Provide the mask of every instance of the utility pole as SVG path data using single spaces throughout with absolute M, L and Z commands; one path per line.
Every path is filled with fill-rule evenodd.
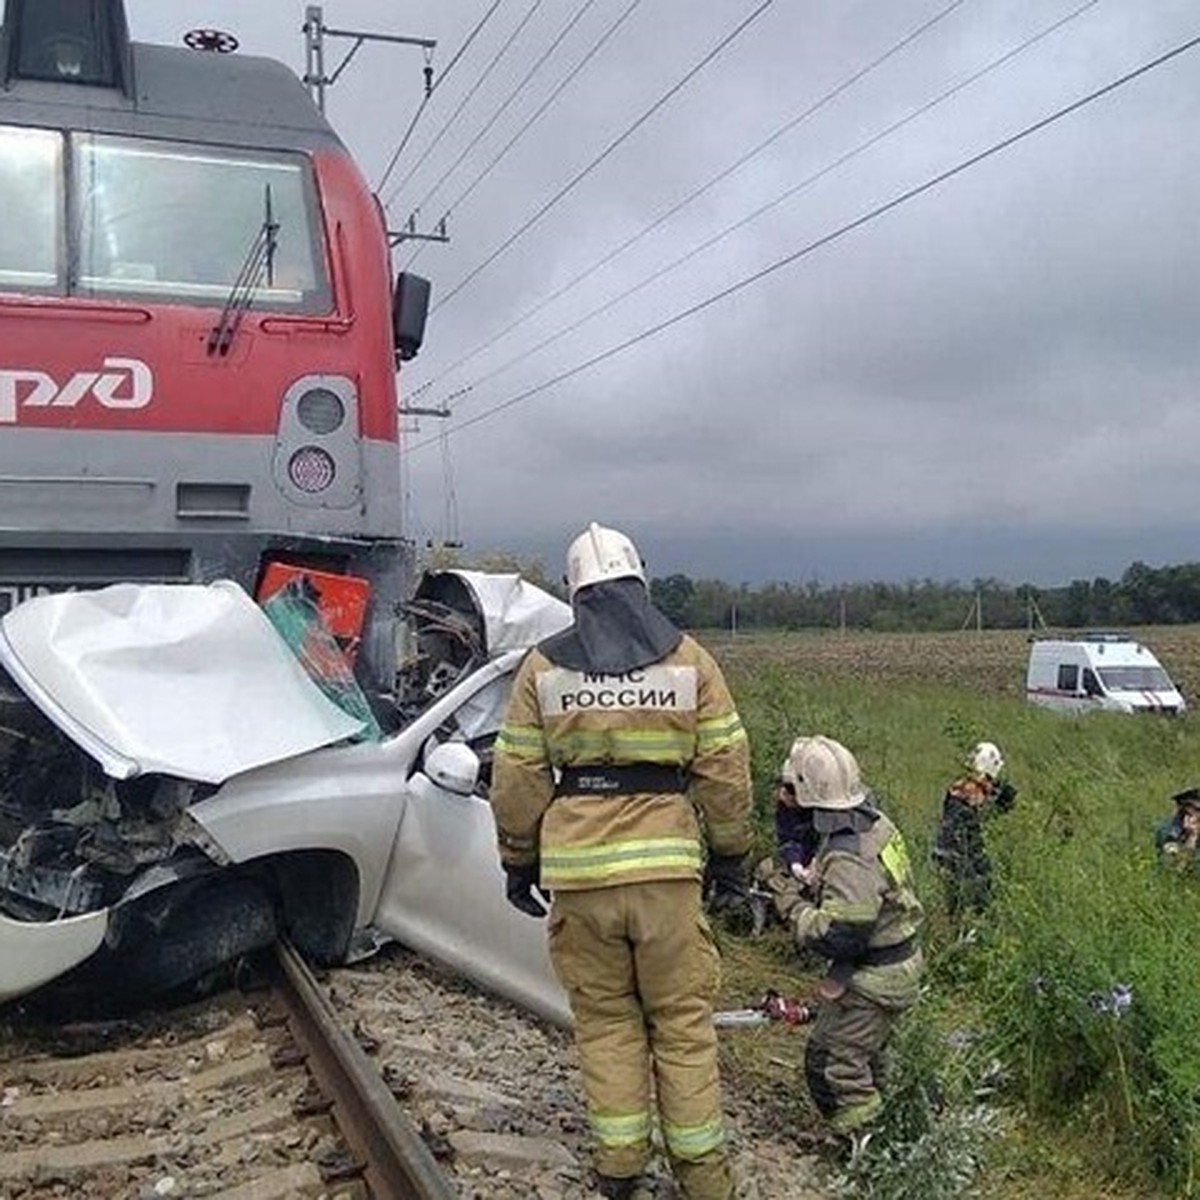
M 1035 621 L 1037 626 L 1043 629 L 1048 628 L 1040 609 L 1031 591 L 1027 595 L 1027 632 L 1032 633 L 1035 627 Z
M 425 101 L 429 100 L 434 84 L 433 51 L 436 46 L 436 40 L 399 35 L 333 28 L 325 25 L 321 5 L 307 5 L 302 30 L 305 36 L 306 58 L 304 81 L 320 113 L 325 114 L 326 93 L 337 81 L 364 43 L 377 42 L 421 47 L 424 57 Z M 391 248 L 403 241 L 413 240 L 449 242 L 444 216 L 432 233 L 419 233 L 415 227 L 415 217 L 410 217 L 405 229 L 397 231 L 388 231 L 388 243 Z M 326 74 L 325 39 L 349 39 L 354 43 L 331 74 Z
M 970 607 L 961 627 L 961 631 L 965 631 L 974 618 L 976 632 L 982 632 L 982 595 L 981 591 L 977 591 Z
M 325 113 L 325 96 L 327 89 L 335 83 L 365 42 L 370 41 L 419 46 L 423 49 L 425 58 L 425 89 L 427 97 L 433 88 L 432 52 L 436 45 L 435 40 L 360 31 L 336 29 L 326 26 L 323 21 L 323 8 L 319 5 L 307 5 L 303 30 L 306 40 L 306 69 L 304 80 L 320 112 Z M 354 44 L 330 76 L 325 70 L 325 38 L 353 39 Z

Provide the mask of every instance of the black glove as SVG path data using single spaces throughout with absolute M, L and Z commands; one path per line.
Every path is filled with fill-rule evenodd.
M 538 884 L 538 867 L 536 863 L 525 865 L 504 865 L 506 876 L 506 897 L 511 904 L 524 913 L 535 918 L 544 918 L 548 910 L 546 902 L 550 900 L 550 893 L 542 889 Z
M 707 907 L 714 914 L 743 915 L 749 911 L 749 890 L 745 857 L 741 855 L 722 855 L 710 854 L 705 871 L 705 891 Z
M 1013 807 L 1017 794 L 1017 789 L 1015 785 L 1006 780 L 998 784 L 994 805 L 1001 812 L 1007 811 Z

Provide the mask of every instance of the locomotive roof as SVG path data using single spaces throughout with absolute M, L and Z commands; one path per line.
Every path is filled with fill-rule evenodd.
M 274 59 L 238 54 L 226 54 L 131 42 L 132 65 L 130 94 L 114 88 L 16 78 L 0 94 L 0 122 L 238 145 L 312 150 L 341 146 L 340 140 L 311 100 L 302 83 L 290 69 Z

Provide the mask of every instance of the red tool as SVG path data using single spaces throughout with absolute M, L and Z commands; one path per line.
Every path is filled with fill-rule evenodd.
M 751 1027 L 777 1023 L 793 1026 L 809 1023 L 815 1019 L 816 1011 L 814 1006 L 794 998 L 787 997 L 770 990 L 755 1007 L 714 1012 L 713 1022 L 719 1028 Z

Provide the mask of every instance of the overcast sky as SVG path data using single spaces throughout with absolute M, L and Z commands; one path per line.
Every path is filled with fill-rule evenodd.
M 742 581 L 993 577 L 1050 584 L 1120 572 L 1135 558 L 1156 564 L 1200 559 L 1200 402 L 1200 47 L 1188 51 L 841 235 L 841 229 L 1200 35 L 1196 0 L 454 0 L 327 0 L 326 25 L 434 39 L 435 93 L 422 110 L 422 50 L 368 44 L 327 94 L 327 113 L 376 187 L 412 127 L 382 190 L 392 226 L 430 230 L 446 214 L 450 243 L 402 243 L 394 261 L 432 279 L 434 302 L 422 351 L 400 379 L 413 404 L 450 407 L 452 417 L 411 419 L 404 464 L 411 535 L 533 555 L 556 567 L 567 540 L 592 518 L 627 529 L 641 545 L 651 571 Z M 303 2 L 227 0 L 126 0 L 135 38 L 171 42 L 196 25 L 234 32 L 246 53 L 268 54 L 303 70 Z M 330 70 L 351 44 L 327 42 Z

